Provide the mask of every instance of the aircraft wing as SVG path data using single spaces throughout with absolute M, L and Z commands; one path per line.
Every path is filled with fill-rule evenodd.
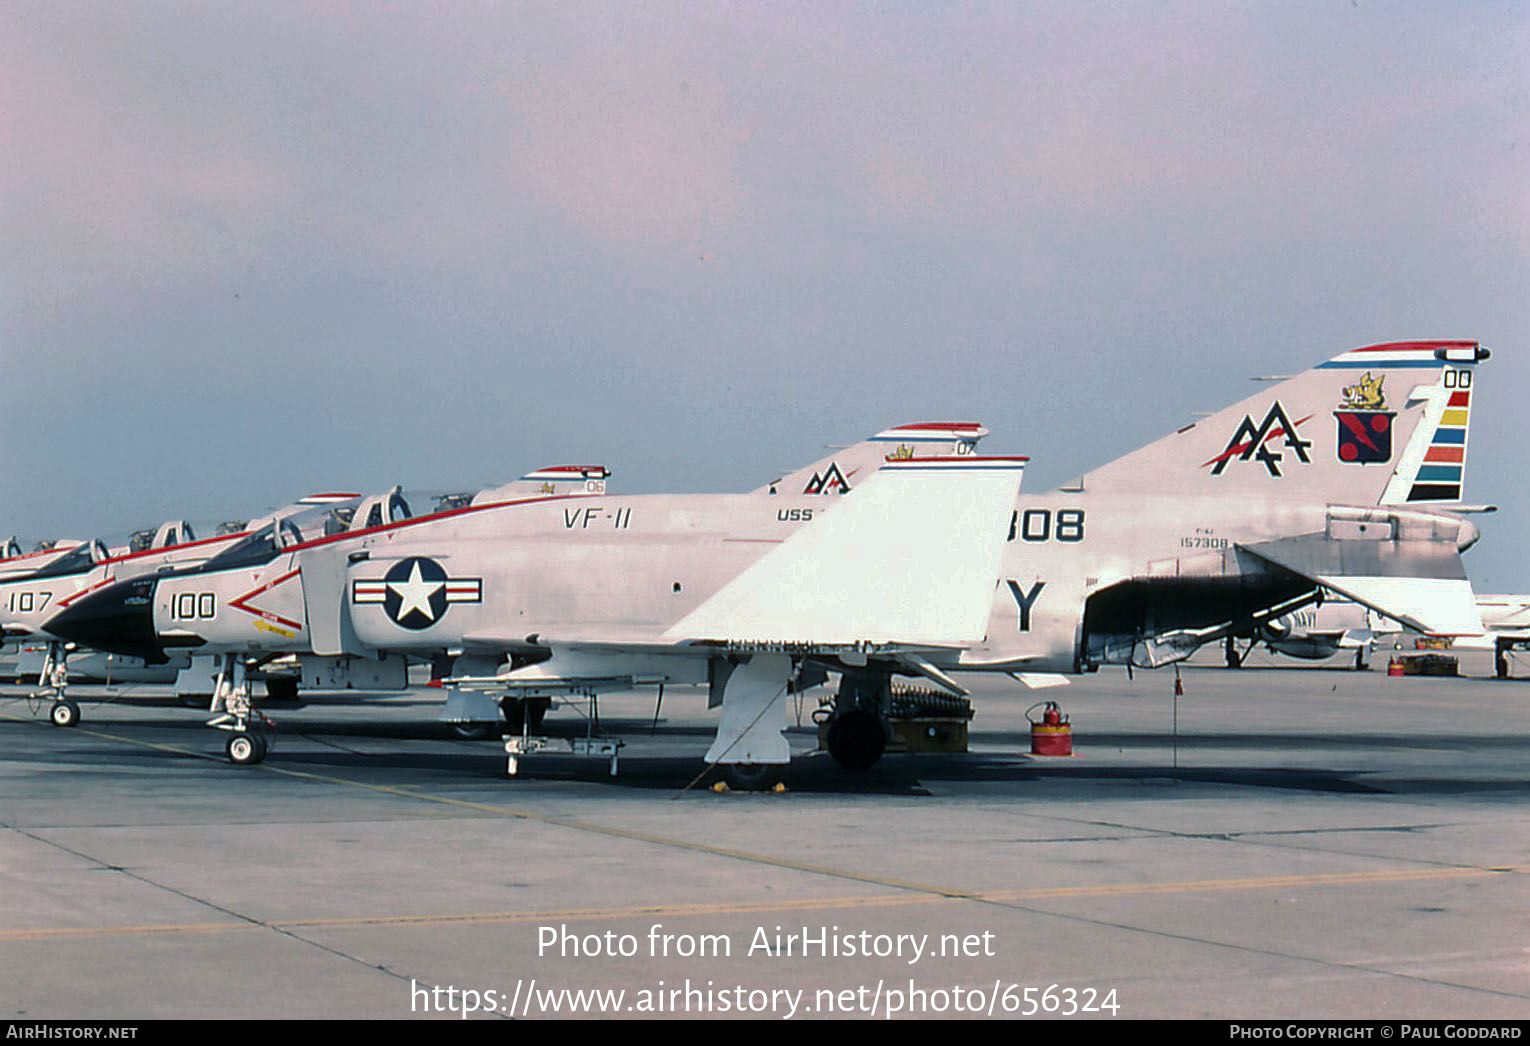
M 1434 539 L 1374 540 L 1336 538 L 1324 532 L 1238 546 L 1242 550 L 1341 594 L 1377 612 L 1427 634 L 1460 635 L 1481 633 L 1483 629 L 1473 592 L 1465 574 L 1455 541 Z
M 895 663 L 956 693 L 966 692 L 931 662 L 931 654 L 949 654 L 983 638 L 998 573 L 1008 518 L 1020 481 L 1024 458 L 909 459 L 885 464 L 879 478 L 782 542 L 666 630 L 634 628 L 515 635 L 477 632 L 463 636 L 463 651 L 484 654 L 519 653 L 540 659 L 493 676 L 498 685 L 528 692 L 656 682 L 705 682 L 706 657 L 716 652 L 815 655 L 863 665 L 871 658 Z
M 664 638 L 787 648 L 867 644 L 959 646 L 982 641 L 1000 569 L 1008 513 L 1017 493 L 1024 459 L 967 457 L 892 461 L 879 472 L 887 480 L 869 484 L 818 522 L 793 534 L 669 629 Z

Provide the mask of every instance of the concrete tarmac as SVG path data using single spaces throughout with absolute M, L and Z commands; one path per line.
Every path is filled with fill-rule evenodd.
M 82 725 L 55 729 L 17 686 L 0 688 L 0 1004 L 6 1019 L 343 1018 L 642 1016 L 868 1017 L 939 1016 L 1483 1019 L 1530 1018 L 1530 679 L 1493 681 L 1488 657 L 1464 655 L 1465 679 L 1405 678 L 1327 667 L 1185 668 L 1176 710 L 1173 672 L 1102 671 L 1057 689 L 1030 692 L 1007 680 L 978 680 L 969 754 L 888 757 L 867 773 L 846 773 L 818 752 L 809 726 L 789 731 L 796 758 L 785 793 L 715 793 L 696 779 L 716 721 L 699 689 L 670 689 L 655 730 L 653 691 L 602 698 L 601 723 L 626 741 L 616 778 L 603 760 L 537 755 L 510 781 L 500 743 L 455 741 L 436 721 L 440 692 L 422 688 L 391 695 L 319 694 L 273 709 L 279 743 L 262 766 L 233 767 L 203 715 L 150 688 L 80 689 Z M 1073 720 L 1076 755 L 1065 760 L 1030 757 L 1026 706 L 1051 697 Z M 579 734 L 582 718 L 563 708 L 548 715 L 547 733 Z

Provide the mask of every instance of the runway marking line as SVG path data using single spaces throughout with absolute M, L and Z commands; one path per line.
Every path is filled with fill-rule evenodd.
M 37 928 L 0 931 L 0 941 L 8 941 L 236 931 L 383 926 L 433 926 L 591 920 L 600 921 L 661 916 L 675 918 L 709 915 L 895 907 L 970 901 L 1006 903 L 1087 897 L 1124 896 L 1177 892 L 1303 888 L 1475 878 L 1526 871 L 1522 867 L 1502 866 L 1493 868 L 1444 868 L 1258 877 L 1212 880 L 980 891 L 959 897 L 920 893 L 779 900 L 766 902 L 663 904 L 472 913 L 310 918 L 241 922 L 173 923 L 112 927 Z
M 759 904 L 670 905 L 451 915 L 375 916 L 262 922 L 273 928 L 344 926 L 517 922 L 544 919 L 605 919 L 651 915 L 715 914 L 848 907 L 900 906 L 958 901 L 1009 903 L 1078 897 L 1126 896 L 1156 893 L 1277 888 L 1469 878 L 1523 871 L 1520 866 L 1437 868 L 1175 882 L 1041 888 L 1018 890 L 963 890 L 881 876 L 498 805 L 436 795 L 401 786 L 371 784 L 350 779 L 262 764 L 259 770 L 288 777 L 338 785 L 500 817 L 526 820 L 553 826 L 895 889 L 906 893 L 879 896 L 771 902 Z M 99 935 L 214 932 L 257 927 L 253 923 L 216 922 L 118 927 L 47 928 L 0 931 L 0 941 Z M 173 746 L 76 727 L 81 734 L 217 762 L 215 757 Z M 19 722 L 41 722 L 0 711 L 0 717 Z

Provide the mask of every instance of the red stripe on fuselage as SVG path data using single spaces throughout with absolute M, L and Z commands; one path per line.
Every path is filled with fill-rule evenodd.
M 80 590 L 60 600 L 57 605 L 60 609 L 68 606 L 73 602 L 84 596 L 108 585 L 117 579 L 109 574 L 102 580 L 95 584 Z
M 231 601 L 229 606 L 260 618 L 280 624 L 295 630 L 302 630 L 302 624 L 283 617 L 272 612 L 248 605 L 247 601 L 263 594 L 297 576 L 301 573 L 300 569 L 296 569 Z

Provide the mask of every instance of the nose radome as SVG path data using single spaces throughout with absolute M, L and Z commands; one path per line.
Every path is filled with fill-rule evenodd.
M 75 601 L 43 624 L 44 631 L 62 640 L 115 653 L 143 657 L 151 662 L 163 660 L 164 653 L 155 631 L 153 617 L 153 599 L 157 581 L 154 577 L 141 577 L 115 583 Z

